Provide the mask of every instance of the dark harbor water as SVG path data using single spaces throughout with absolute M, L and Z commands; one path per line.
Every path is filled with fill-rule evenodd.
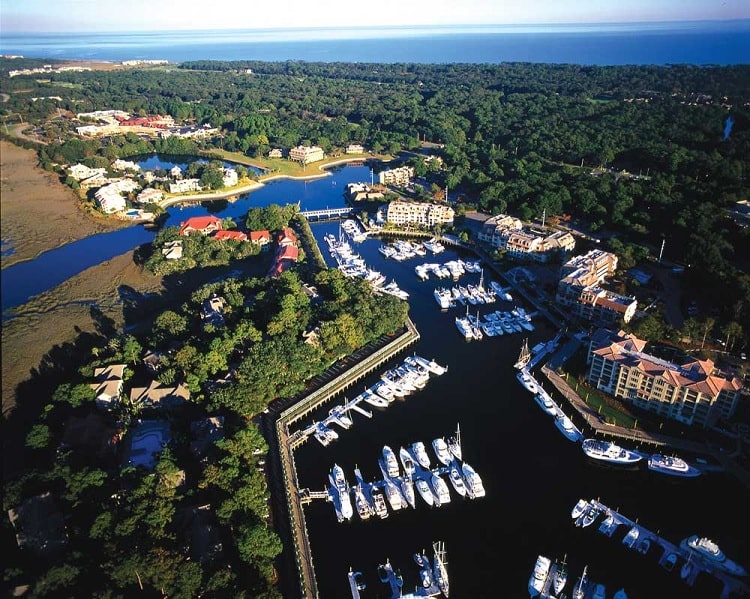
M 439 27 L 374 27 L 330 29 L 309 29 L 123 32 L 31 33 L 5 33 L 0 40 L 0 52 L 28 57 L 117 61 L 138 59 L 167 60 L 174 62 L 201 60 L 238 60 L 389 63 L 491 63 L 514 62 L 561 63 L 602 65 L 645 64 L 740 64 L 750 62 L 750 49 L 746 41 L 750 28 L 750 20 L 708 21 L 606 24 L 449 26 Z
M 609 596 L 623 587 L 631 598 L 654 599 L 670 596 L 694 599 L 719 598 L 722 586 L 712 577 L 702 574 L 692 590 L 681 581 L 677 569 L 669 574 L 657 563 L 662 552 L 653 546 L 645 557 L 620 543 L 627 529 L 622 525 L 611 539 L 597 532 L 598 523 L 584 529 L 575 527 L 569 513 L 579 498 L 595 498 L 676 544 L 683 538 L 695 533 L 713 538 L 735 560 L 750 566 L 750 543 L 745 532 L 750 524 L 746 507 L 750 494 L 729 476 L 714 474 L 691 480 L 658 475 L 645 468 L 606 467 L 585 457 L 579 445 L 566 440 L 515 377 L 514 365 L 524 334 L 517 334 L 466 342 L 454 326 L 454 317 L 466 309 L 459 307 L 442 313 L 432 294 L 438 280 L 419 281 L 413 267 L 422 261 L 441 262 L 457 257 L 454 251 L 398 263 L 377 253 L 378 239 L 354 246 L 367 262 L 410 293 L 410 314 L 422 337 L 411 350 L 450 368 L 444 376 L 433 377 L 424 389 L 381 410 L 375 408 L 372 420 L 352 412 L 353 428 L 339 431 L 339 439 L 325 448 L 313 439 L 295 453 L 300 486 L 322 491 L 333 464 L 342 466 L 351 484 L 357 465 L 367 480 L 381 479 L 377 461 L 385 444 L 397 449 L 418 440 L 424 441 L 434 465 L 431 439 L 452 434 L 460 422 L 463 457 L 482 477 L 487 494 L 483 499 L 462 499 L 451 489 L 451 504 L 431 509 L 417 496 L 416 508 L 392 512 L 387 519 L 362 522 L 355 513 L 351 521 L 338 524 L 332 504 L 320 500 L 305 507 L 320 594 L 323 599 L 350 598 L 347 577 L 350 567 L 363 573 L 367 588 L 363 598 L 389 597 L 388 587 L 378 580 L 376 568 L 388 559 L 404 576 L 404 591 L 413 591 L 420 578 L 411 554 L 424 548 L 431 553 L 432 541 L 445 540 L 452 598 L 528 598 L 527 583 L 538 554 L 566 559 L 569 566 L 568 598 L 575 580 L 586 564 L 591 579 L 606 584 Z M 558 332 L 537 317 L 535 332 L 527 333 L 529 346 L 552 338 Z M 338 233 L 336 223 L 312 226 L 322 248 L 324 233 Z M 510 309 L 510 304 L 501 302 L 481 307 L 481 312 Z M 352 390 L 350 397 L 376 381 L 377 373 Z M 478 282 L 479 274 L 463 276 L 462 282 Z M 315 418 L 322 419 L 333 404 L 327 404 Z

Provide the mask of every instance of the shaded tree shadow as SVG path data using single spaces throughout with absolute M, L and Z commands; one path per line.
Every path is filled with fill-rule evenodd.
M 92 305 L 90 308 L 90 315 L 94 323 L 96 332 L 104 338 L 116 336 L 117 334 L 117 330 L 113 319 L 105 315 L 98 306 Z M 75 330 L 80 333 L 80 330 L 76 325 Z

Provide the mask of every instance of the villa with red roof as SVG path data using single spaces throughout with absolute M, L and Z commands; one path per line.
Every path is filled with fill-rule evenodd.
M 182 223 L 181 222 L 179 233 L 182 236 L 194 233 L 198 233 L 206 235 L 222 229 L 222 222 L 220 218 L 210 215 L 209 216 L 193 217 Z
M 241 242 L 248 241 L 248 236 L 244 232 L 236 230 L 217 230 L 213 236 L 214 239 L 221 240 L 233 240 Z
M 275 234 L 275 240 L 279 246 L 289 245 L 292 244 L 296 244 L 297 238 L 293 231 L 290 227 L 285 227 Z
M 249 241 L 258 245 L 263 249 L 267 248 L 270 243 L 271 243 L 272 239 L 271 233 L 267 230 L 260 230 L 256 231 L 249 231 Z

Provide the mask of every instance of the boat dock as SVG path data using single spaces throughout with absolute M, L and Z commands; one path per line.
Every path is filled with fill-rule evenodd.
M 416 585 L 413 592 L 403 593 L 404 581 L 400 571 L 396 571 L 388 558 L 384 564 L 380 564 L 377 569 L 380 582 L 387 584 L 390 589 L 390 599 L 423 599 L 427 597 L 437 597 L 441 595 L 448 597 L 441 590 L 436 581 L 435 569 L 431 564 L 428 557 L 423 552 L 416 552 L 415 560 L 419 566 L 419 573 L 420 585 Z M 367 588 L 366 583 L 362 580 L 363 574 L 350 569 L 348 579 L 353 599 L 362 599 L 363 595 L 359 592 Z M 446 592 L 447 594 L 447 579 L 446 582 Z
M 335 424 L 345 430 L 350 429 L 353 424 L 349 414 L 356 412 L 367 418 L 373 418 L 373 412 L 362 407 L 362 403 L 366 403 L 365 398 L 368 391 L 374 393 L 374 387 L 370 387 L 366 392 L 331 408 L 328 416 L 320 421 L 314 421 L 309 425 L 292 433 L 289 438 L 294 450 L 312 436 L 325 446 L 338 438 L 338 434 L 333 430 L 331 425 Z M 430 371 L 430 378 L 437 375 Z
M 703 572 L 715 576 L 723 585 L 721 599 L 727 599 L 733 593 L 742 595 L 750 592 L 750 586 L 738 579 L 718 569 L 695 552 L 677 545 L 649 530 L 639 523 L 626 517 L 595 499 L 590 499 L 584 511 L 593 510 L 597 513 L 590 524 L 595 524 L 601 515 L 607 514 L 605 518 L 598 526 L 598 531 L 602 534 L 612 537 L 617 528 L 621 525 L 628 529 L 622 540 L 625 546 L 646 556 L 654 545 L 661 549 L 661 554 L 658 559 L 658 564 L 666 569 L 670 570 L 678 568 L 675 559 L 681 560 L 681 566 L 690 563 L 687 573 L 683 574 L 679 568 L 680 577 L 686 584 L 693 586 L 698 575 Z M 584 516 L 582 514 L 576 517 L 576 523 Z M 606 520 L 611 517 L 610 523 Z M 633 533 L 636 528 L 637 534 Z

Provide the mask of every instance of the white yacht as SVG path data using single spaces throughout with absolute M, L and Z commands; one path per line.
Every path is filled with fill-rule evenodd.
M 398 463 L 395 454 L 391 448 L 387 444 L 383 448 L 382 452 L 387 475 L 393 478 L 398 477 L 400 474 Z
M 428 483 L 423 478 L 419 478 L 414 481 L 416 486 L 417 490 L 422 498 L 429 506 L 433 506 L 435 503 L 435 499 L 431 489 Z
M 400 485 L 401 491 L 408 504 L 413 508 L 415 508 L 415 500 L 414 483 L 410 475 L 402 477 Z
M 428 369 L 432 373 L 438 375 L 442 375 L 447 371 L 447 367 L 443 366 L 439 364 L 433 360 L 428 360 L 422 357 L 415 354 L 413 358 L 416 362 Z
M 480 498 L 485 496 L 485 490 L 481 478 L 471 466 L 465 462 L 462 465 L 462 472 L 466 483 L 467 493 L 471 498 Z
M 383 492 L 379 487 L 373 486 L 371 491 L 374 507 L 375 513 L 382 519 L 387 518 L 389 514 L 387 509 L 386 502 Z
M 531 599 L 540 595 L 545 585 L 545 583 L 548 577 L 551 565 L 551 560 L 543 555 L 539 555 L 536 561 L 531 575 L 529 579 L 528 586 L 529 592 Z
M 651 455 L 648 459 L 648 468 L 653 471 L 661 473 L 675 476 L 691 478 L 700 476 L 703 473 L 698 468 L 689 464 L 684 460 L 678 457 L 656 453 Z
M 383 480 L 384 484 L 386 497 L 393 511 L 397 511 L 407 506 L 407 502 L 401 493 L 400 487 L 392 479 L 385 475 Z
M 617 464 L 634 464 L 638 462 L 642 459 L 641 455 L 635 452 L 619 446 L 612 442 L 590 438 L 586 438 L 582 443 L 582 447 L 585 454 L 589 457 L 599 460 Z
M 446 442 L 443 437 L 437 437 L 432 442 L 432 446 L 437 457 L 437 458 L 443 465 L 448 466 L 452 460 L 452 456 L 450 451 Z
M 474 334 L 472 326 L 466 317 L 456 317 L 455 318 L 456 327 L 466 340 L 470 340 L 474 338 Z
M 413 454 L 417 462 L 422 468 L 429 469 L 430 467 L 430 459 L 427 453 L 424 443 L 419 440 L 411 445 Z
M 552 416 L 557 416 L 557 407 L 549 395 L 540 387 L 538 387 L 538 392 L 534 394 L 534 398 L 537 403 L 546 413 Z
M 340 505 L 340 509 L 342 517 L 348 520 L 353 516 L 353 509 L 349 493 L 350 489 L 345 477 L 343 470 L 338 464 L 335 464 L 331 473 L 330 479 L 334 487 L 337 492 Z
M 458 460 L 462 460 L 462 452 L 460 432 L 460 425 L 457 425 L 457 427 L 455 435 L 448 437 L 446 440 L 450 453 Z
M 388 406 L 389 402 L 383 397 L 379 395 L 371 388 L 367 388 L 360 396 L 362 400 L 371 405 L 375 407 L 379 407 L 383 408 Z
M 456 492 L 463 497 L 466 496 L 467 492 L 465 484 L 463 479 L 457 467 L 454 466 L 450 468 L 449 475 L 449 479 Z
M 413 476 L 415 472 L 416 467 L 415 466 L 414 459 L 409 451 L 405 448 L 402 445 L 399 450 L 399 458 L 402 466 L 404 470 L 406 476 Z
M 697 535 L 692 535 L 681 541 L 680 546 L 684 549 L 692 550 L 715 568 L 720 569 L 729 574 L 737 576 L 747 576 L 748 572 L 743 566 L 727 558 L 717 543 L 706 537 L 701 537 Z
M 388 403 L 394 401 L 396 397 L 394 390 L 389 384 L 384 381 L 380 381 L 370 388 L 376 395 L 384 399 Z
M 360 518 L 364 521 L 370 518 L 375 512 L 372 506 L 368 500 L 360 483 L 354 489 L 355 501 L 355 505 Z
M 433 294 L 437 303 L 441 309 L 447 309 L 451 307 L 452 301 L 452 296 L 451 291 L 445 288 L 439 287 L 434 290 Z
M 445 481 L 435 472 L 433 472 L 431 479 L 432 486 L 435 493 L 435 502 L 438 507 L 451 501 L 449 489 Z
M 578 441 L 583 437 L 583 433 L 575 426 L 570 418 L 564 413 L 561 411 L 557 413 L 555 420 L 555 424 L 565 437 L 574 442 Z
M 589 504 L 589 501 L 583 499 L 579 499 L 573 508 L 571 512 L 571 516 L 574 520 L 578 519 Z
M 639 537 L 640 531 L 637 525 L 634 526 L 627 532 L 622 541 L 623 544 L 632 549 Z
M 526 368 L 522 368 L 516 376 L 519 381 L 528 391 L 534 394 L 539 393 L 539 388 L 535 380 Z

